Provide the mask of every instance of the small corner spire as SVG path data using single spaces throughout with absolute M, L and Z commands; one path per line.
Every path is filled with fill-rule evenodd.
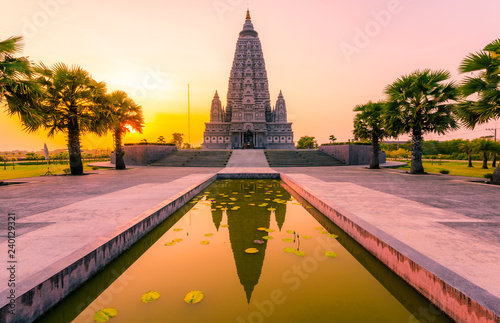
M 218 94 L 217 89 L 214 96 L 214 98 L 218 98 L 219 97 Z
M 250 13 L 249 14 L 249 9 L 247 9 L 246 20 L 251 20 Z

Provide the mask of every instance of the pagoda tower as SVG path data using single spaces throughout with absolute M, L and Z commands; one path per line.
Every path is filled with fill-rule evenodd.
M 291 124 L 287 122 L 286 103 L 280 90 L 275 109 L 271 109 L 271 104 L 268 81 L 261 43 L 251 21 L 248 9 L 245 22 L 238 38 L 228 85 L 227 102 L 225 110 L 221 107 L 219 96 L 216 92 L 211 105 L 210 122 L 205 124 L 203 149 L 233 149 L 250 148 L 273 149 L 295 149 Z

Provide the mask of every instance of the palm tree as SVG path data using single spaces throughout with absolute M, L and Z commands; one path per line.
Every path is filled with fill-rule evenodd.
M 423 135 L 430 132 L 442 134 L 451 129 L 455 129 L 457 125 L 452 113 L 452 105 L 449 101 L 457 99 L 457 90 L 454 82 L 442 83 L 450 78 L 450 73 L 444 70 L 434 71 L 427 69 L 422 71 L 417 70 L 408 75 L 405 75 L 386 87 L 385 92 L 389 97 L 385 112 L 386 120 L 386 130 L 390 136 L 396 137 L 401 134 L 411 134 L 412 156 L 410 174 L 424 173 L 422 162 L 422 145 Z
M 22 50 L 22 37 L 18 36 L 9 38 L 0 42 L 0 103 L 5 97 L 9 115 L 18 115 L 26 129 L 30 131 L 43 121 L 43 117 L 37 103 L 40 93 L 36 81 L 32 79 L 32 66 L 26 57 L 16 57 L 14 56 Z
M 479 138 L 481 139 L 474 139 L 472 142 L 472 147 L 474 152 L 483 154 L 483 162 L 482 169 L 488 169 L 487 165 L 488 155 L 490 153 L 500 153 L 500 144 L 494 141 L 485 139 L 483 138 Z
M 384 124 L 383 115 L 385 103 L 381 102 L 374 103 L 370 101 L 366 104 L 362 105 L 357 105 L 354 109 L 354 111 L 359 113 L 354 117 L 354 129 L 353 134 L 361 139 L 371 139 L 372 145 L 372 155 L 369 169 L 379 169 L 379 141 L 383 139 L 386 135 Z
M 477 125 L 481 124 L 500 117 L 500 38 L 489 44 L 481 51 L 468 55 L 462 62 L 459 68 L 460 73 L 471 73 L 472 75 L 465 78 L 460 88 L 462 93 L 466 99 L 459 104 L 456 109 L 456 113 L 461 121 L 468 127 L 472 129 Z M 500 185 L 500 164 L 493 173 L 491 181 Z M 475 101 L 468 99 L 469 96 L 478 97 Z
M 102 136 L 106 131 L 111 118 L 109 111 L 105 107 L 105 97 L 106 87 L 104 82 L 98 82 L 93 79 L 90 74 L 79 66 L 73 66 L 69 67 L 62 63 L 55 64 L 50 68 L 41 63 L 35 67 L 35 71 L 39 76 L 38 81 L 44 93 L 44 99 L 42 103 L 43 112 L 45 116 L 41 126 L 49 130 L 48 135 L 52 137 L 59 132 L 65 133 L 67 137 L 71 175 L 83 175 L 83 166 L 81 158 L 80 136 L 86 133 L 94 133 Z
M 457 145 L 460 150 L 468 155 L 468 167 L 473 167 L 472 162 L 472 154 L 474 150 L 473 143 L 469 140 L 465 140 Z
M 123 156 L 125 155 L 122 147 L 122 137 L 128 132 L 132 130 L 142 133 L 142 129 L 144 126 L 144 120 L 141 106 L 136 104 L 124 91 L 115 91 L 107 96 L 109 105 L 108 106 L 113 117 L 109 126 L 113 132 L 115 144 L 115 169 L 119 170 L 122 169 L 126 169 Z

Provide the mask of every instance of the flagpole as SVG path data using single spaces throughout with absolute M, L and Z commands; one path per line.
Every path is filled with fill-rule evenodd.
M 188 145 L 190 145 L 190 95 L 189 86 L 190 86 L 188 82 Z

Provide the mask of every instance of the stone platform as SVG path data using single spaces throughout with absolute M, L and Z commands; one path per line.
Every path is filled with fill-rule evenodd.
M 16 308 L 22 321 L 28 321 L 50 307 L 50 300 L 55 301 L 69 292 L 67 288 L 74 287 L 152 227 L 209 184 L 218 176 L 237 176 L 243 174 L 265 178 L 281 177 L 285 183 L 297 191 L 383 262 L 458 321 L 469 322 L 498 322 L 500 314 L 500 281 L 497 274 L 500 267 L 500 187 L 468 182 L 463 178 L 440 175 L 409 175 L 397 170 L 369 170 L 364 167 L 269 168 L 265 166 L 247 167 L 235 163 L 223 169 L 209 168 L 179 168 L 141 167 L 124 171 L 108 170 L 93 171 L 91 175 L 42 177 L 16 180 L 25 184 L 0 186 L 1 227 L 6 228 L 7 212 L 16 214 L 16 297 Z M 6 312 L 9 293 L 6 283 L 0 286 L 0 320 L 14 321 Z M 1 233 L 1 260 L 7 264 L 7 234 L 4 228 Z M 8 272 L 4 269 L 0 274 L 0 281 L 8 281 Z

